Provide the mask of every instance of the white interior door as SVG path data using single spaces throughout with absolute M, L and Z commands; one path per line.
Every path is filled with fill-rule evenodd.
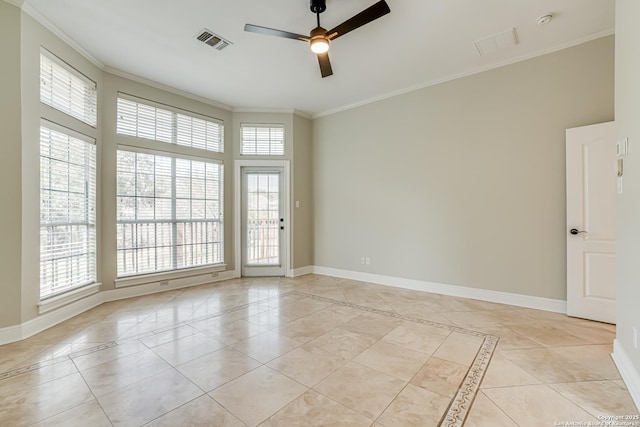
M 284 176 L 283 169 L 274 167 L 266 168 L 258 168 L 242 167 L 242 178 L 242 276 L 285 276 L 285 270 L 285 243 L 284 196 Z
M 571 316 L 611 323 L 615 323 L 616 305 L 616 198 L 617 172 L 616 149 L 614 122 L 600 124 L 566 130 L 567 232 L 567 313 Z

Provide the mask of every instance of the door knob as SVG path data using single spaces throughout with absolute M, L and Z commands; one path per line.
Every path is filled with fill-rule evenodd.
M 581 233 L 587 233 L 587 231 L 577 230 L 579 229 L 573 228 L 571 229 L 570 230 L 570 234 L 575 235 L 577 235 Z

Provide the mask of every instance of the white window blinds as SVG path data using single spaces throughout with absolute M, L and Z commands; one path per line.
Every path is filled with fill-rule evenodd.
M 74 132 L 43 121 L 40 130 L 40 297 L 43 299 L 71 289 L 95 282 L 96 276 L 96 148 L 94 140 Z
M 201 118 L 191 114 L 181 113 L 177 109 L 163 108 L 120 96 L 117 103 L 117 134 L 143 138 L 222 153 L 224 149 L 224 127 L 222 123 L 212 119 Z
M 119 150 L 117 156 L 117 271 L 119 277 L 223 263 L 223 165 L 219 163 Z
M 60 60 L 48 52 L 40 52 L 40 101 L 89 125 L 95 127 L 97 122 L 97 92 L 96 83 L 65 64 Z
M 247 125 L 243 124 L 241 127 L 241 155 L 269 156 L 284 155 L 284 125 L 267 125 L 263 124 L 257 125 Z

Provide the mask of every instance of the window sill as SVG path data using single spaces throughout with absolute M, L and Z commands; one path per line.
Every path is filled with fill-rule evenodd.
M 93 283 L 88 285 L 87 285 L 41 301 L 38 305 L 38 313 L 43 314 L 59 308 L 63 306 L 94 294 L 98 293 L 101 283 Z
M 212 266 L 198 267 L 187 269 L 131 276 L 120 278 L 114 280 L 114 286 L 117 288 L 122 288 L 126 287 L 160 282 L 167 281 L 195 276 L 210 274 L 214 277 L 216 277 L 218 273 L 226 270 L 226 264 L 217 264 Z

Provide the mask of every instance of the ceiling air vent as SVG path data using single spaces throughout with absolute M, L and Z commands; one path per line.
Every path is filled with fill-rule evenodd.
M 516 33 L 514 28 L 511 29 L 484 39 L 475 41 L 474 44 L 479 55 L 482 56 L 501 50 L 513 47 L 518 44 Z
M 196 35 L 196 39 L 218 50 L 222 50 L 228 46 L 232 44 L 231 42 L 214 33 L 206 29 L 204 29 Z

